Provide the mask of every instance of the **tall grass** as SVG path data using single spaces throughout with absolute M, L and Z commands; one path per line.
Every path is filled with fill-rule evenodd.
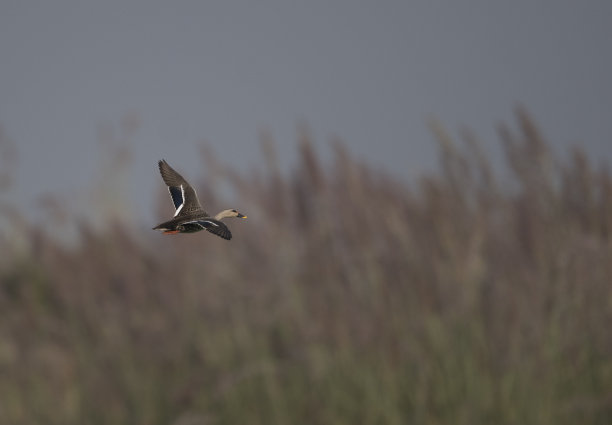
M 517 128 L 499 128 L 510 176 L 496 170 L 474 136 L 466 132 L 457 144 L 438 123 L 431 124 L 440 146 L 440 170 L 411 186 L 356 161 L 342 144 L 335 144 L 333 162 L 320 161 L 306 132 L 300 137 L 298 166 L 287 176 L 278 171 L 271 143 L 264 143 L 267 166 L 246 173 L 207 158 L 208 177 L 195 185 L 209 206 L 226 206 L 217 188 L 222 181 L 236 194 L 233 206 L 249 214 L 249 220 L 230 222 L 235 238 L 229 243 L 206 233 L 168 237 L 155 234 L 138 235 L 126 223 L 114 222 L 103 232 L 80 225 L 78 247 L 67 247 L 46 234 L 42 226 L 23 222 L 16 225 L 26 243 L 18 249 L 11 240 L 3 239 L 0 278 L 0 424 L 359 424 L 609 424 L 612 415 L 612 182 L 607 167 L 595 167 L 579 149 L 566 158 L 556 157 L 527 114 L 519 110 Z M 160 218 L 169 214 L 169 200 L 160 200 Z

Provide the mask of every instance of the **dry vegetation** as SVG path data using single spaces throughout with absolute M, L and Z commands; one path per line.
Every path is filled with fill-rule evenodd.
M 552 153 L 528 116 L 518 111 L 518 129 L 499 129 L 511 176 L 503 179 L 468 133 L 457 146 L 439 125 L 432 126 L 441 146 L 441 170 L 410 186 L 357 163 L 341 145 L 335 146 L 335 159 L 328 167 L 317 157 L 306 134 L 300 142 L 300 163 L 289 176 L 279 173 L 273 159 L 264 169 L 244 174 L 210 160 L 206 168 L 233 188 L 250 220 L 231 223 L 235 238 L 229 243 L 206 233 L 168 237 L 151 233 L 137 237 L 123 223 L 114 223 L 112 232 L 97 232 L 82 224 L 77 248 L 65 247 L 34 224 L 16 223 L 26 242 L 17 248 L 12 240 L 3 239 L 0 275 L 0 424 L 164 424 L 185 425 L 208 424 L 610 424 L 612 413 L 612 180 L 606 168 L 594 167 L 580 150 L 562 160 Z M 206 188 L 194 181 L 202 198 L 221 206 L 217 182 L 209 176 Z M 164 197 L 164 217 L 170 202 Z M 266 144 L 266 158 L 274 155 Z

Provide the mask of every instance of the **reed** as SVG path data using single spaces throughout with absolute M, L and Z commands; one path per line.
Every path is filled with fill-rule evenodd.
M 306 131 L 299 136 L 299 163 L 288 173 L 282 173 L 274 159 L 273 140 L 263 140 L 267 166 L 249 171 L 235 170 L 206 153 L 207 187 L 193 180 L 202 198 L 219 205 L 226 194 L 216 188 L 229 186 L 250 220 L 231 223 L 235 238 L 230 243 L 206 234 L 165 237 L 149 232 L 132 232 L 125 221 L 108 222 L 113 232 L 96 230 L 78 220 L 78 244 L 69 247 L 44 232 L 44 223 L 16 222 L 23 242 L 3 238 L 0 278 L 0 423 L 13 424 L 343 424 L 491 424 L 608 424 L 612 415 L 612 227 L 612 181 L 607 167 L 596 167 L 580 149 L 565 157 L 556 156 L 527 113 L 519 109 L 516 125 L 499 127 L 509 176 L 496 170 L 472 133 L 464 132 L 457 142 L 438 122 L 431 125 L 440 147 L 440 170 L 410 185 L 355 160 L 341 143 L 334 144 L 332 162 L 321 161 Z M 160 189 L 160 210 L 167 216 L 170 203 Z M 3 215 L 10 222 L 20 215 Z

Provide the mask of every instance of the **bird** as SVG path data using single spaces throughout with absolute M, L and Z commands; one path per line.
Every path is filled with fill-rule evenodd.
M 233 217 L 246 219 L 248 217 L 242 214 L 235 209 L 227 209 L 220 212 L 216 216 L 211 216 L 202 208 L 194 188 L 176 171 L 163 159 L 158 162 L 160 173 L 168 189 L 175 208 L 175 213 L 172 219 L 162 223 L 153 228 L 166 234 L 189 233 L 199 232 L 204 229 L 213 234 L 227 240 L 231 239 L 232 235 L 229 229 L 221 220 L 225 218 Z

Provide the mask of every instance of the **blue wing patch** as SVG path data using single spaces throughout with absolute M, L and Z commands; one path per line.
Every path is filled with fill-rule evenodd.
M 183 194 L 181 187 L 171 186 L 169 186 L 168 189 L 170 193 L 173 203 L 176 209 L 178 210 L 180 206 L 184 203 Z

